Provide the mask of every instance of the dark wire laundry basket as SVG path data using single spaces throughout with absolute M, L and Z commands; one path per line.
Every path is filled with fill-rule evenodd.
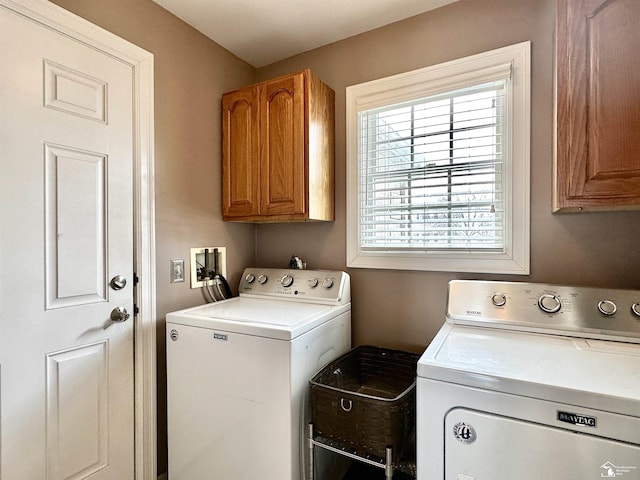
M 402 351 L 370 346 L 362 346 L 353 349 L 327 365 L 310 380 L 312 420 L 315 434 L 340 443 L 354 450 L 359 455 L 370 455 L 385 458 L 387 446 L 392 447 L 393 462 L 399 460 L 406 442 L 415 430 L 415 402 L 416 369 L 419 355 Z

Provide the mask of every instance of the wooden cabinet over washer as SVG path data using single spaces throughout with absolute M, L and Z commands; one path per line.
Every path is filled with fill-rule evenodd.
M 222 133 L 223 219 L 229 221 L 262 222 L 334 221 L 334 151 L 335 93 L 308 69 L 224 94 L 222 98 Z
M 636 0 L 558 0 L 556 42 L 557 133 L 554 197 L 554 211 L 566 211 L 632 209 L 640 209 L 640 27 L 640 2 Z

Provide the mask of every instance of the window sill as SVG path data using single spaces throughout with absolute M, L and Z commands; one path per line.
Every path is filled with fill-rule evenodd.
M 423 253 L 409 252 L 395 252 L 381 251 L 379 252 L 361 252 L 353 254 L 348 254 L 347 267 L 353 268 L 386 269 L 449 272 L 482 273 L 518 275 L 530 275 L 528 252 L 518 252 L 514 254 L 494 253 L 458 252 L 427 252 Z

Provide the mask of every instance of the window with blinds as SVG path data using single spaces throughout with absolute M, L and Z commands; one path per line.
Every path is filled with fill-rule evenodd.
M 444 250 L 475 249 L 504 251 L 504 182 L 502 158 L 503 146 L 505 79 L 416 100 L 358 112 L 360 139 L 360 236 L 363 249 L 404 248 Z
M 525 274 L 529 273 L 529 173 L 530 43 L 524 43 L 347 88 L 347 265 L 351 267 Z

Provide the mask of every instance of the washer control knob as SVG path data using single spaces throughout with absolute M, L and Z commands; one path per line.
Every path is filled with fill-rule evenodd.
M 503 306 L 505 305 L 507 300 L 505 294 L 501 293 L 494 293 L 491 298 L 493 305 L 498 307 Z
M 610 316 L 615 314 L 617 310 L 617 307 L 615 303 L 609 300 L 603 300 L 598 303 L 598 310 L 603 314 L 607 316 Z
M 315 288 L 318 284 L 319 283 L 317 278 L 313 277 L 307 280 L 307 285 L 311 288 Z
M 258 276 L 258 283 L 262 285 L 266 283 L 268 281 L 268 277 L 266 275 L 262 274 Z
M 255 280 L 255 276 L 252 274 L 248 274 L 245 276 L 245 280 L 248 284 L 252 284 Z
M 632 313 L 637 317 L 640 317 L 640 302 L 637 302 L 633 304 L 631 308 Z
M 293 276 L 287 274 L 283 276 L 282 276 L 280 280 L 280 284 L 285 287 L 288 287 L 292 285 L 294 281 L 294 280 Z
M 554 313 L 558 312 L 561 308 L 561 303 L 560 299 L 556 295 L 550 294 L 544 294 L 539 297 L 538 301 L 538 305 L 541 310 L 547 313 Z
M 333 282 L 334 283 L 332 278 L 325 278 L 322 283 L 322 286 L 327 289 L 329 289 L 333 286 Z

